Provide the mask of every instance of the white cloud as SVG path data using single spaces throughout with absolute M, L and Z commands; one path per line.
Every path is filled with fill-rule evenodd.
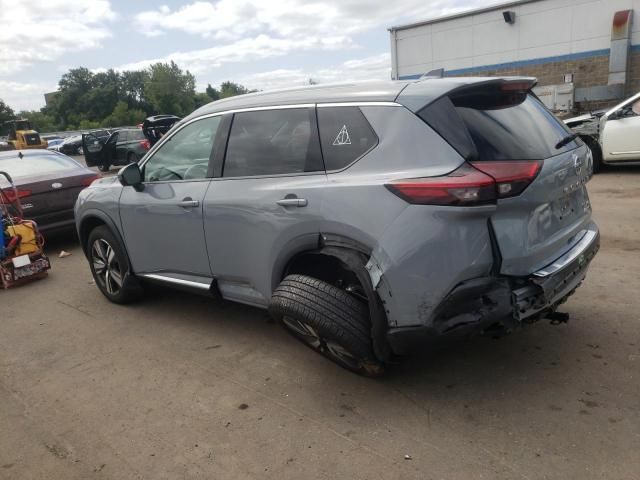
M 393 21 L 409 18 L 413 21 L 487 4 L 487 0 L 406 0 L 402 1 L 378 0 L 232 0 L 204 1 L 199 0 L 173 10 L 165 4 L 157 9 L 140 12 L 134 19 L 136 28 L 147 35 L 154 36 L 170 31 L 179 31 L 217 39 L 235 39 L 261 32 L 284 37 L 323 36 L 348 36 L 382 25 L 389 27 Z
M 4 102 L 17 112 L 21 110 L 33 110 L 38 109 L 44 105 L 44 93 L 51 92 L 56 90 L 56 84 L 19 82 L 11 81 L 6 81 L 0 80 L 0 87 L 1 97 Z
M 226 63 L 250 62 L 256 60 L 285 55 L 293 51 L 310 51 L 333 50 L 349 48 L 353 46 L 350 39 L 342 36 L 328 37 L 319 37 L 309 36 L 302 38 L 294 38 L 290 39 L 274 38 L 267 35 L 259 35 L 254 38 L 246 38 L 230 44 L 186 52 L 177 52 L 158 58 L 122 65 L 115 69 L 122 71 L 127 70 L 136 70 L 145 68 L 154 63 L 174 61 L 183 69 L 187 69 L 195 74 L 212 69 Z
M 365 58 L 347 61 L 328 68 L 310 70 L 296 69 L 280 69 L 248 75 L 235 79 L 239 83 L 251 89 L 268 90 L 305 85 L 310 78 L 321 84 L 328 83 L 371 80 L 389 80 L 391 75 L 390 56 L 387 52 Z
M 0 0 L 0 75 L 12 74 L 38 62 L 53 61 L 69 51 L 75 51 L 97 47 L 110 33 L 105 27 L 106 22 L 115 18 L 109 0 L 32 0 L 28 2 L 11 0 Z

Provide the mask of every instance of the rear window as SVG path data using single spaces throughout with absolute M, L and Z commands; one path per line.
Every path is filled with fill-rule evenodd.
M 128 135 L 127 137 L 129 141 L 136 140 L 141 140 L 145 139 L 144 135 L 141 129 L 137 129 L 133 130 L 128 130 Z
M 351 164 L 378 144 L 378 138 L 368 122 L 358 107 L 319 107 L 317 110 L 321 145 L 326 168 L 328 171 L 341 169 Z
M 480 161 L 511 160 L 534 160 L 547 158 L 576 148 L 577 142 L 571 142 L 558 150 L 554 146 L 571 132 L 547 110 L 541 102 L 531 94 L 512 92 L 503 92 L 496 88 L 483 87 L 471 89 L 440 99 L 419 112 L 419 116 L 435 130 L 465 158 Z
M 30 176 L 56 174 L 80 168 L 79 164 L 68 158 L 56 154 L 36 156 L 25 155 L 23 159 L 18 158 L 16 153 L 15 158 L 0 158 L 0 170 L 9 173 L 14 180 Z M 0 182 L 4 182 L 4 177 L 0 176 Z M 3 183 L 3 188 L 7 186 Z

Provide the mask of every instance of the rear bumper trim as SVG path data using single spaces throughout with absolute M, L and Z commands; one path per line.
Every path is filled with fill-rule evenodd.
M 599 240 L 599 233 L 595 224 L 591 224 L 589 228 L 577 244 L 566 253 L 547 266 L 533 273 L 533 276 L 540 278 L 545 278 L 554 275 L 567 267 L 580 258 L 593 244 Z

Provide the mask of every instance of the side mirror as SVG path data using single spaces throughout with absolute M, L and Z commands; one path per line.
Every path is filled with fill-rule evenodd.
M 122 168 L 118 173 L 118 178 L 120 182 L 123 186 L 132 186 L 137 191 L 141 191 L 144 189 L 143 182 L 142 173 L 137 163 L 131 163 Z

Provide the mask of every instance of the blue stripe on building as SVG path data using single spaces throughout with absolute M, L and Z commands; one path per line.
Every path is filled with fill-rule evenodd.
M 597 50 L 540 58 L 489 65 L 450 70 L 445 71 L 445 76 L 451 76 L 481 72 L 489 70 L 495 70 L 512 69 L 522 67 L 538 65 L 549 63 L 579 60 L 594 57 L 610 55 L 610 49 Z M 424 74 L 415 74 L 413 75 L 404 75 L 399 77 L 400 80 L 408 80 L 420 78 Z M 631 46 L 631 52 L 640 52 L 640 44 Z

